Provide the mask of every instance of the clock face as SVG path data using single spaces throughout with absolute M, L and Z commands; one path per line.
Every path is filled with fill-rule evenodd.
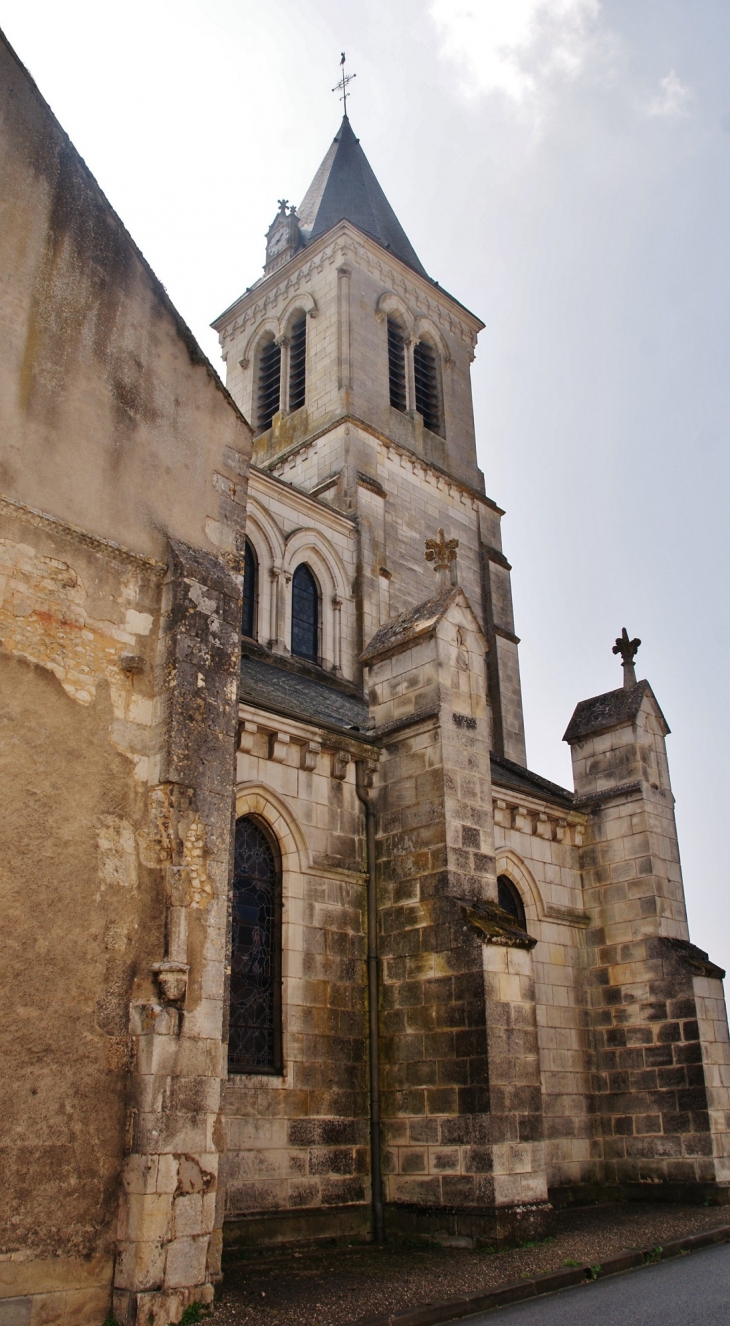
M 268 252 L 270 256 L 276 256 L 282 252 L 289 242 L 289 236 L 288 227 L 279 229 L 271 238 L 268 247 Z

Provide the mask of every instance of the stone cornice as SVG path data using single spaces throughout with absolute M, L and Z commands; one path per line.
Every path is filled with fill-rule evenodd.
M 283 267 L 253 285 L 210 325 L 219 333 L 222 344 L 265 316 L 284 300 L 288 301 L 301 285 L 308 282 L 313 272 L 342 259 L 355 259 L 392 290 L 400 292 L 423 314 L 432 318 L 473 350 L 478 333 L 484 326 L 483 322 L 438 285 L 420 276 L 349 222 L 343 221 L 292 257 Z
M 305 438 L 300 440 L 270 460 L 266 472 L 273 474 L 274 469 L 286 463 L 294 456 L 340 426 L 348 425 L 368 434 L 378 440 L 386 447 L 407 458 L 410 463 L 420 466 L 424 471 L 431 472 L 443 479 L 445 483 L 466 494 L 476 503 L 480 503 L 502 516 L 504 512 L 493 499 L 459 479 L 431 461 L 427 460 L 399 442 L 395 441 L 373 425 L 358 417 L 349 413 L 344 413 L 330 420 Z
M 101 536 L 96 535 L 58 517 L 33 508 L 18 500 L 0 494 L 0 513 L 21 520 L 38 528 L 45 528 L 50 533 L 70 538 L 89 547 L 95 551 L 103 549 L 117 557 L 145 567 L 155 572 L 164 574 L 167 568 L 166 564 L 132 551 L 122 545 Z

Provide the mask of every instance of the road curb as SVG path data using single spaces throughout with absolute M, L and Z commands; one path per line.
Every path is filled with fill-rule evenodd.
M 594 1267 L 587 1265 L 550 1272 L 525 1280 L 515 1281 L 494 1290 L 480 1291 L 387 1315 L 372 1316 L 358 1321 L 354 1326 L 435 1326 L 480 1312 L 514 1303 L 667 1259 L 707 1247 L 730 1241 L 730 1224 L 696 1234 L 673 1240 L 663 1245 L 617 1255 Z

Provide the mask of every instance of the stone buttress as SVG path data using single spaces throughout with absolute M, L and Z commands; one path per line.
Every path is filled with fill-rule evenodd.
M 588 812 L 586 841 L 580 852 L 585 904 L 592 921 L 586 935 L 589 994 L 595 1049 L 594 1096 L 602 1127 L 604 1160 L 602 1179 L 607 1187 L 633 1196 L 660 1195 L 681 1200 L 727 1200 L 730 1189 L 730 1051 L 721 970 L 689 940 L 672 793 L 665 744 L 668 726 L 647 681 L 631 684 L 579 704 L 564 737 L 571 747 L 577 803 Z
M 394 1229 L 490 1238 L 543 1229 L 548 1205 L 542 1139 L 542 1110 L 533 977 L 528 936 L 511 933 L 497 902 L 490 769 L 491 714 L 486 689 L 484 636 L 462 591 L 456 586 L 391 622 L 377 633 L 364 654 L 369 702 L 382 735 L 383 755 L 378 775 L 378 862 L 382 980 L 381 998 L 383 1115 L 386 1121 L 385 1182 L 387 1222 Z

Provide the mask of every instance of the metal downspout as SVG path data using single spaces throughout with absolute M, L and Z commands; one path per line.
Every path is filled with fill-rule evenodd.
M 370 1125 L 372 1231 L 373 1241 L 379 1244 L 384 1242 L 384 1217 L 382 1195 L 379 1057 L 377 920 L 377 906 L 375 860 L 375 812 L 368 783 L 372 778 L 365 761 L 356 760 L 356 793 L 364 807 L 366 824 L 367 904 L 367 964 L 369 1031 Z

